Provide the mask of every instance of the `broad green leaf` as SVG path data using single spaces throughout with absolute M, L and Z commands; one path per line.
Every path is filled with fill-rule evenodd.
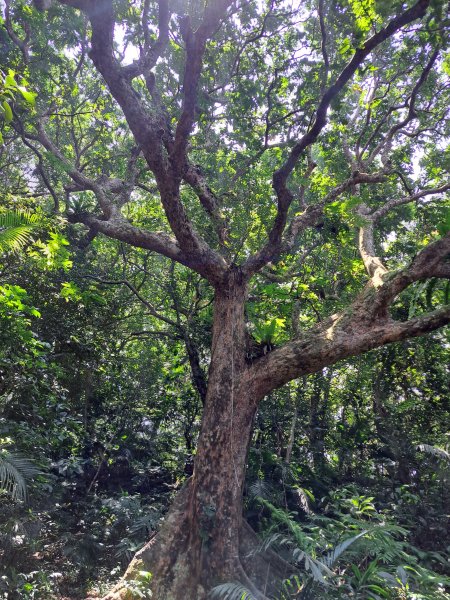
M 11 122 L 13 119 L 13 113 L 11 108 L 9 104 L 5 99 L 2 103 L 2 105 L 4 113 L 4 117 L 7 124 Z

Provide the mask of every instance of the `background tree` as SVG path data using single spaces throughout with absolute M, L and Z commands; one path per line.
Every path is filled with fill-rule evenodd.
M 445 303 L 450 238 L 445 214 L 438 201 L 450 187 L 445 177 L 448 92 L 445 4 L 422 0 L 410 6 L 380 2 L 313 3 L 293 9 L 281 2 L 242 5 L 226 0 L 190 5 L 189 11 L 166 2 L 135 4 L 109 1 L 65 0 L 44 7 L 50 12 L 39 14 L 27 4 L 6 2 L 5 24 L 12 68 L 28 69 L 41 99 L 31 117 L 18 110 L 10 122 L 16 132 L 6 144 L 20 138 L 36 162 L 37 189 L 46 188 L 56 214 L 65 200 L 70 222 L 84 224 L 89 231 L 81 246 L 100 234 L 163 256 L 196 273 L 215 290 L 207 385 L 191 325 L 174 286 L 168 293 L 178 316 L 168 324 L 185 345 L 198 391 L 205 400 L 192 477 L 176 500 L 158 536 L 139 554 L 127 573 L 132 578 L 143 566 L 152 573 L 152 589 L 158 598 L 204 597 L 216 582 L 239 579 L 257 598 L 265 598 L 263 581 L 275 582 L 285 567 L 270 552 L 248 559 L 249 548 L 256 544 L 253 532 L 241 522 L 245 469 L 256 409 L 263 398 L 292 380 L 321 372 L 326 384 L 310 383 L 311 411 L 309 430 L 315 467 L 324 466 L 323 435 L 317 435 L 318 425 L 325 428 L 333 363 L 380 346 L 430 332 L 449 322 L 450 312 Z M 416 298 L 407 314 L 402 308 L 411 289 Z

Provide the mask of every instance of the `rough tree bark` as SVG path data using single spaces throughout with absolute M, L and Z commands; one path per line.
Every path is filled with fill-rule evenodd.
M 137 175 L 132 156 L 125 182 L 105 177 L 89 178 L 68 160 L 47 133 L 44 114 L 34 136 L 18 124 L 16 129 L 27 144 L 31 139 L 63 163 L 74 184 L 66 192 L 88 190 L 95 194 L 101 213 L 80 213 L 70 216 L 71 221 L 85 224 L 93 235 L 101 234 L 165 256 L 201 274 L 215 289 L 214 318 L 208 382 L 193 476 L 182 489 L 157 535 L 135 557 L 121 583 L 104 600 L 134 597 L 128 584 L 139 576 L 139 570 L 151 571 L 154 600 L 203 600 L 215 584 L 236 579 L 245 584 L 258 600 L 267 599 L 279 579 L 289 574 L 282 561 L 270 553 L 253 553 L 258 540 L 242 520 L 242 497 L 246 463 L 254 416 L 260 401 L 274 389 L 342 360 L 392 342 L 424 334 L 450 322 L 450 308 L 446 307 L 405 322 L 394 321 L 388 312 L 395 298 L 411 284 L 432 277 L 449 277 L 450 234 L 428 246 L 405 268 L 391 273 L 375 253 L 374 226 L 388 211 L 428 195 L 443 193 L 450 188 L 448 183 L 390 200 L 373 212 L 361 205 L 358 209 L 365 222 L 359 236 L 359 250 L 368 274 L 368 283 L 351 305 L 306 331 L 296 330 L 293 340 L 253 361 L 247 360 L 244 308 L 248 285 L 252 277 L 291 248 L 304 231 L 321 223 L 326 206 L 356 186 L 377 184 L 393 174 L 386 159 L 395 136 L 415 118 L 414 102 L 439 54 L 435 50 L 406 101 L 407 117 L 389 129 L 365 161 L 358 149 L 351 161 L 352 174 L 320 200 L 306 207 L 288 222 L 294 194 L 289 187 L 289 177 L 325 127 L 330 106 L 372 51 L 405 27 L 426 16 L 431 0 L 420 0 L 396 16 L 357 47 L 341 73 L 331 76 L 322 1 L 319 6 L 325 74 L 315 109 L 311 113 L 306 131 L 287 153 L 287 158 L 273 174 L 273 187 L 278 204 L 273 224 L 259 250 L 237 266 L 230 260 L 226 250 L 228 227 L 220 210 L 220 205 L 201 173 L 189 162 L 189 139 L 196 120 L 197 97 L 206 46 L 220 26 L 234 0 L 211 0 L 206 6 L 199 27 L 194 31 L 188 18 L 182 19 L 179 31 L 183 39 L 185 54 L 181 114 L 173 132 L 155 89 L 154 68 L 169 39 L 170 14 L 168 0 L 159 0 L 159 34 L 153 45 L 148 29 L 140 59 L 124 67 L 114 52 L 115 9 L 113 0 L 58 0 L 63 4 L 85 12 L 91 27 L 90 58 L 122 110 L 129 127 L 155 181 L 172 235 L 138 228 L 125 219 L 120 208 L 129 201 Z M 193 189 L 219 239 L 217 251 L 197 233 L 181 200 L 181 183 Z M 133 78 L 144 75 L 152 111 L 133 87 Z M 315 166 L 311 161 L 306 174 L 310 175 Z M 368 172 L 378 162 L 384 167 Z M 48 3 L 38 2 L 39 8 L 46 8 Z
M 202 600 L 213 586 L 219 582 L 238 580 L 251 590 L 257 599 L 264 599 L 289 572 L 281 560 L 266 554 L 257 555 L 257 538 L 243 522 L 243 490 L 247 457 L 258 400 L 254 393 L 247 362 L 246 327 L 244 319 L 244 309 L 247 292 L 247 283 L 239 268 L 232 268 L 223 284 L 216 288 L 211 356 L 207 392 L 193 475 L 181 491 L 158 535 L 133 560 L 122 582 L 104 599 L 126 598 L 132 594 L 126 582 L 139 579 L 139 571 L 148 569 L 152 574 L 152 591 L 155 597 L 167 600 L 194 599 Z
M 224 581 L 240 581 L 251 591 L 257 600 L 264 600 L 290 572 L 274 554 L 258 553 L 258 543 L 242 519 L 242 503 L 247 453 L 251 439 L 253 420 L 259 402 L 271 391 L 293 378 L 294 373 L 302 375 L 315 372 L 340 360 L 388 343 L 423 334 L 450 320 L 450 307 L 405 323 L 396 323 L 388 316 L 386 300 L 397 290 L 407 285 L 405 272 L 392 275 L 376 290 L 372 281 L 345 313 L 333 316 L 314 331 L 251 363 L 246 360 L 246 334 L 244 316 L 247 281 L 240 268 L 231 267 L 223 285 L 216 288 L 211 359 L 207 392 L 193 475 L 178 496 L 160 533 L 135 557 L 122 581 L 104 600 L 116 600 L 132 597 L 126 583 L 139 578 L 139 570 L 149 570 L 153 575 L 153 592 L 158 599 L 177 600 L 188 598 L 203 600 L 214 585 Z M 408 278 L 421 276 L 420 265 L 436 263 L 436 275 L 441 269 L 439 258 L 447 255 L 450 248 L 450 234 L 419 254 L 408 271 Z

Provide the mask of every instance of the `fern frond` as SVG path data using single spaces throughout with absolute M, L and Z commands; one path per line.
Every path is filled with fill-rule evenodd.
M 281 534 L 273 534 L 266 539 L 261 548 L 262 552 L 274 545 L 279 548 L 286 547 L 290 548 L 292 559 L 292 561 L 298 565 L 303 562 L 304 566 L 306 572 L 310 571 L 312 579 L 325 585 L 326 582 L 323 576 L 333 576 L 333 573 L 327 564 L 313 557 L 309 553 L 294 545 L 293 540 Z
M 280 533 L 274 533 L 269 536 L 262 542 L 261 546 L 260 551 L 264 552 L 274 545 L 278 547 L 288 546 L 292 546 L 292 539 L 285 536 Z
M 219 600 L 256 600 L 250 591 L 246 587 L 239 583 L 226 583 L 220 585 L 213 588 L 210 595 L 211 598 Z
M 289 514 L 285 511 L 276 507 L 272 504 L 262 498 L 258 498 L 259 502 L 266 508 L 270 510 L 273 521 L 277 524 L 286 528 L 288 532 L 292 537 L 296 545 L 307 550 L 312 549 L 312 540 L 302 529 Z

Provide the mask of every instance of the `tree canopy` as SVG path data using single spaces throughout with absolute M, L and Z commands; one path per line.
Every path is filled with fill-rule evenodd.
M 177 600 L 187 593 L 201 600 L 217 585 L 237 581 L 259 600 L 279 593 L 278 583 L 289 575 L 271 550 L 250 565 L 245 552 L 255 543 L 254 532 L 242 523 L 246 468 L 256 480 L 273 477 L 280 464 L 300 465 L 290 484 L 329 491 L 355 477 L 355 460 L 389 450 L 396 471 L 381 473 L 402 485 L 412 485 L 415 455 L 442 443 L 441 404 L 425 409 L 430 397 L 445 398 L 445 326 L 450 320 L 450 208 L 448 204 L 450 71 L 448 7 L 444 1 L 393 2 L 361 0 L 325 1 L 141 0 L 5 0 L 2 26 L 0 168 L 2 174 L 0 315 L 2 322 L 1 392 L 7 401 L 8 423 L 20 423 L 16 402 L 38 396 L 37 413 L 50 427 L 53 460 L 101 458 L 85 491 L 95 491 L 110 454 L 126 440 L 137 454 L 159 456 L 172 474 L 189 476 L 156 539 L 131 565 L 124 583 L 107 597 L 124 597 L 138 571 L 150 572 L 156 598 Z M 4 434 L 16 439 L 21 429 L 7 424 Z M 277 517 L 275 505 L 265 499 L 262 507 Z M 270 587 L 262 588 L 262 573 L 268 571 Z M 418 430 L 429 427 L 431 439 L 421 437 Z M 47 434 L 37 426 L 40 447 Z M 437 332 L 413 345 L 410 339 Z M 265 439 L 275 458 L 264 455 Z M 53 443 L 62 422 L 65 433 Z

